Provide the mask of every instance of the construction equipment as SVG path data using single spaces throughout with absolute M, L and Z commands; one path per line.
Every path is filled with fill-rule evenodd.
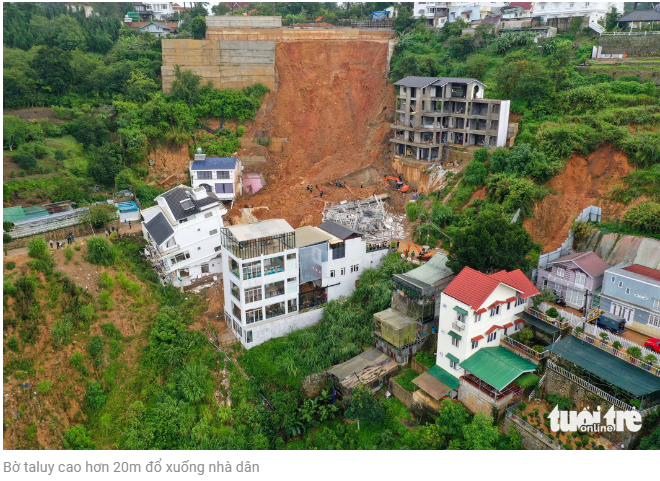
M 409 242 L 408 247 L 409 254 L 410 253 L 412 249 L 410 248 L 414 248 L 418 253 L 419 254 L 418 259 L 421 261 L 427 261 L 432 257 L 430 249 L 426 249 L 415 244 L 410 244 Z
M 255 15 L 257 12 L 258 11 L 253 9 L 248 12 L 245 12 L 241 15 L 244 16 L 251 16 L 254 11 Z
M 323 16 L 320 16 L 316 18 L 315 21 L 316 22 L 321 21 L 323 18 Z
M 384 184 L 386 184 L 388 180 L 393 180 L 396 182 L 395 186 L 395 190 L 399 191 L 403 193 L 404 193 L 408 191 L 410 187 L 406 184 L 404 184 L 400 177 L 386 176 L 385 175 Z

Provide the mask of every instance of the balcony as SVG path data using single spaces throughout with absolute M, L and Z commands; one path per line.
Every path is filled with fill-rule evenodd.
M 458 331 L 462 331 L 465 330 L 466 326 L 466 324 L 460 321 L 454 321 L 452 325 L 452 328 L 458 330 Z
M 521 357 L 525 358 L 537 364 L 543 359 L 549 356 L 550 353 L 547 349 L 543 352 L 539 352 L 515 340 L 508 336 L 504 335 L 500 341 L 501 346 L 513 352 Z

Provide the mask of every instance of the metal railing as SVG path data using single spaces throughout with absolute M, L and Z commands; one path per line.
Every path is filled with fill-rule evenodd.
M 521 343 L 506 335 L 504 335 L 501 341 L 509 345 L 514 349 L 521 351 L 527 355 L 539 361 L 549 356 L 549 351 L 547 350 L 541 353 Z
M 660 31 L 641 31 L 637 32 L 633 31 L 628 31 L 630 32 L 605 32 L 601 33 L 601 36 L 637 36 L 656 35 L 660 35 Z
M 592 384 L 556 365 L 549 359 L 546 366 L 551 369 L 586 389 L 594 393 L 614 405 L 626 411 L 632 411 L 637 409 L 626 403 L 603 391 Z
M 562 321 L 548 316 L 544 313 L 536 310 L 530 307 L 526 307 L 526 312 L 536 318 L 545 322 L 561 329 L 567 328 L 570 323 L 568 320 Z
M 452 325 L 453 328 L 460 331 L 466 330 L 465 329 L 466 326 L 465 323 L 457 321 L 454 321 Z
M 640 359 L 635 358 L 623 351 L 616 349 L 600 339 L 574 331 L 572 335 L 600 349 L 650 373 L 660 378 L 660 368 L 657 367 L 645 362 Z
M 533 400 L 536 393 L 536 392 L 541 386 L 542 385 L 544 380 L 545 380 L 546 374 L 544 373 L 536 387 L 531 391 L 529 396 L 528 398 L 528 402 L 531 402 L 532 398 Z
M 543 443 L 548 445 L 556 450 L 561 450 L 565 449 L 562 444 L 550 438 L 539 430 L 537 427 L 533 426 L 519 417 L 518 415 L 514 414 L 514 411 L 520 403 L 517 403 L 507 409 L 505 415 L 507 417 L 513 422 L 517 424 L 522 427 L 531 434 L 542 441 Z

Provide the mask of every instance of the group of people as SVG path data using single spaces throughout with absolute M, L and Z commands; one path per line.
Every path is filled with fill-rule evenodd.
M 315 186 L 309 185 L 306 187 L 309 192 L 313 194 L 314 187 Z M 315 187 L 319 190 L 319 194 L 322 199 L 323 196 L 323 189 L 319 189 L 317 184 Z
M 345 188 L 346 186 L 346 181 L 336 180 L 335 181 L 335 187 L 340 188 Z
M 367 251 L 372 251 L 377 250 L 384 249 L 388 248 L 388 244 L 385 242 L 381 242 L 383 243 L 369 244 L 367 247 Z
M 118 229 L 116 229 L 114 225 L 112 225 L 110 230 L 106 229 L 105 233 L 106 237 L 108 237 L 112 234 L 110 233 L 117 231 L 118 233 Z
M 59 249 L 65 245 L 65 243 L 64 242 L 49 240 L 50 249 L 55 248 Z M 75 243 L 75 238 L 74 234 L 71 232 L 67 235 L 66 240 L 66 244 L 69 245 Z

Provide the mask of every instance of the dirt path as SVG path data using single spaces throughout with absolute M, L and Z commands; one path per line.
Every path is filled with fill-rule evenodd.
M 633 169 L 628 163 L 627 157 L 607 144 L 586 157 L 575 154 L 567 163 L 565 169 L 550 180 L 546 185 L 556 192 L 549 194 L 536 205 L 533 218 L 527 219 L 524 223 L 525 228 L 529 231 L 534 241 L 542 243 L 544 252 L 557 249 L 566 238 L 572 222 L 583 209 L 591 205 L 601 206 L 607 211 L 621 207 L 608 204 L 603 198 L 612 186 Z

